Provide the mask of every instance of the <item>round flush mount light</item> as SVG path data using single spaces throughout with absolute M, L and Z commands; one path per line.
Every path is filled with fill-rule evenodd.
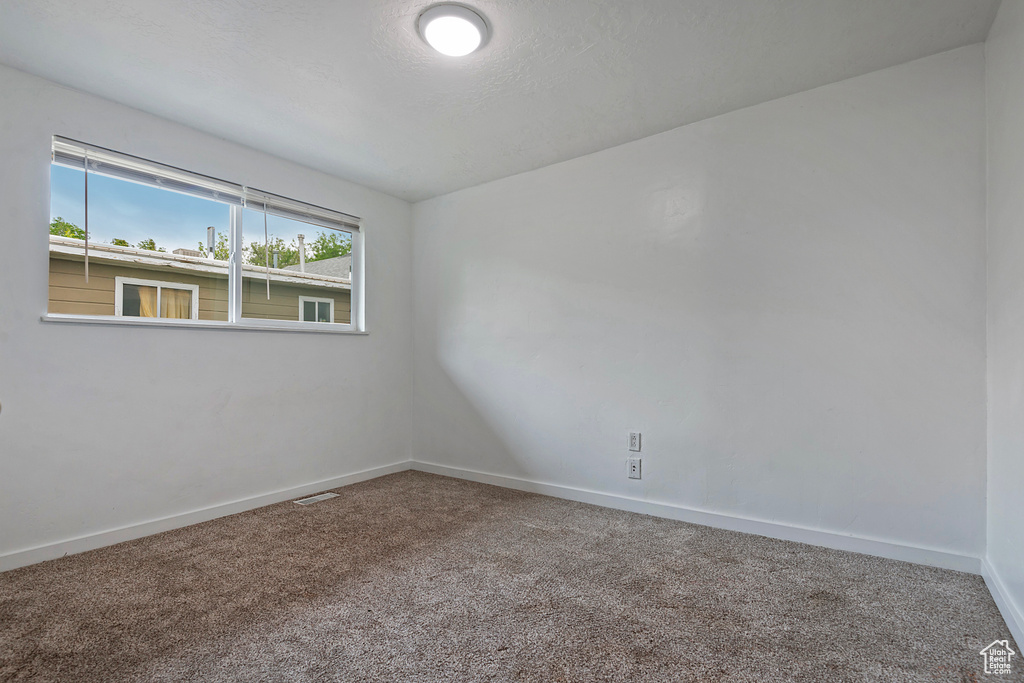
M 465 56 L 477 50 L 486 40 L 488 36 L 487 24 L 481 15 L 468 7 L 452 4 L 443 4 L 431 7 L 421 14 L 418 21 L 419 34 L 432 48 L 445 55 L 455 57 Z

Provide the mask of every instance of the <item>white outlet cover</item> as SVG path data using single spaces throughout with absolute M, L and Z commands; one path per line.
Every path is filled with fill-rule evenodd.
M 642 444 L 641 441 L 641 433 L 637 432 L 630 432 L 628 442 L 628 450 L 635 452 L 640 452 Z
M 632 457 L 627 459 L 627 476 L 631 479 L 642 479 L 642 459 L 638 457 Z

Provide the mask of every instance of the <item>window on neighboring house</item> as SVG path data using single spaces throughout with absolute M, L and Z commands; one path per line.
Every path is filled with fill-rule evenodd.
M 299 297 L 300 316 L 300 320 L 304 321 L 327 322 L 334 322 L 334 308 L 335 300 L 326 298 Z
M 51 222 L 49 228 L 50 281 L 49 314 L 118 318 L 133 317 L 204 321 L 277 327 L 324 325 L 325 329 L 362 330 L 362 234 L 357 217 L 71 140 L 54 137 L 51 171 Z
M 118 276 L 115 279 L 115 315 L 120 316 L 174 319 L 198 319 L 199 303 L 199 286 L 179 283 L 129 278 Z

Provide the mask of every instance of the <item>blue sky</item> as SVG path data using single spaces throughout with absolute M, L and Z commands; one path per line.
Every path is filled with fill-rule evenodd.
M 147 238 L 153 238 L 158 246 L 170 252 L 177 248 L 196 249 L 200 242 L 205 243 L 208 225 L 227 235 L 229 227 L 229 208 L 226 204 L 95 174 L 89 174 L 89 231 L 91 240 L 109 243 L 115 238 L 123 238 L 133 245 Z M 51 219 L 59 217 L 80 227 L 84 227 L 84 171 L 51 164 Z M 318 227 L 270 215 L 267 219 L 271 237 L 278 236 L 290 243 L 299 232 L 305 234 L 309 243 L 317 233 L 327 231 Z M 262 242 L 264 237 L 263 213 L 246 209 L 243 213 L 243 243 Z

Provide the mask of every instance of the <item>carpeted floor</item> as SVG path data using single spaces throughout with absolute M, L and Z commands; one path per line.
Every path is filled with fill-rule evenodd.
M 0 680 L 92 682 L 145 681 L 935 681 L 1024 681 L 1024 663 L 1017 659 L 1012 676 L 983 676 L 981 648 L 1010 635 L 980 577 L 670 521 L 415 472 L 406 472 L 336 490 L 341 496 L 307 507 L 284 503 L 100 550 L 0 574 Z

